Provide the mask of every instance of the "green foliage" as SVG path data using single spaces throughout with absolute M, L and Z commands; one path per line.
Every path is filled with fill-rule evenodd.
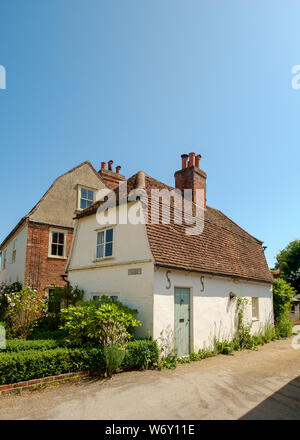
M 274 314 L 276 333 L 276 337 L 279 339 L 288 337 L 292 335 L 292 324 L 289 318 L 291 310 L 291 303 L 294 296 L 296 292 L 291 285 L 282 279 L 274 279 L 273 288 L 273 294 Z
M 0 354 L 0 368 L 1 372 L 0 379 L 0 384 L 11 383 L 50 376 L 70 372 L 74 372 L 89 369 L 98 369 L 103 370 L 105 366 L 102 348 L 78 349 L 58 348 L 46 351 L 34 350 L 6 353 Z
M 31 350 L 38 350 L 43 351 L 63 346 L 63 342 L 51 339 L 47 340 L 32 340 L 16 339 L 6 340 L 6 348 L 5 352 L 17 352 Z
M 28 339 L 33 340 L 45 340 L 52 339 L 59 340 L 63 340 L 66 338 L 67 334 L 62 330 L 49 330 L 42 328 L 41 330 L 38 326 L 32 330 L 32 331 L 29 336 Z
M 11 337 L 17 337 L 26 338 L 27 336 L 32 330 L 36 324 L 38 319 L 45 310 L 45 300 L 41 297 L 37 291 L 28 286 L 24 286 L 20 291 L 13 291 L 9 293 L 4 293 L 8 304 L 5 319 Z
M 260 336 L 262 337 L 263 343 L 268 343 L 275 340 L 276 338 L 276 331 L 273 325 L 268 323 L 265 326 L 264 330 L 261 334 Z
M 285 339 L 293 335 L 292 334 L 293 325 L 290 320 L 289 317 L 285 316 L 283 316 L 277 323 L 275 328 L 276 334 L 277 339 Z
M 282 279 L 279 278 L 274 280 L 273 287 L 273 298 L 274 312 L 275 324 L 284 316 L 289 316 L 291 309 L 291 303 L 294 296 L 296 292 L 291 285 Z
M 83 299 L 84 295 L 84 291 L 79 289 L 76 285 L 75 289 L 74 287 L 65 285 L 67 286 L 61 287 L 54 287 L 51 290 L 51 294 L 48 300 L 48 308 L 49 314 L 55 317 L 59 316 L 60 312 L 61 305 L 67 307 L 70 305 L 75 305 L 79 301 Z
M 106 329 L 112 322 L 120 324 L 126 335 L 129 341 L 131 337 L 129 330 L 142 324 L 133 317 L 138 311 L 129 308 L 118 301 L 107 301 L 106 297 L 102 297 L 100 301 L 94 301 L 82 302 L 74 306 L 70 306 L 66 309 L 62 309 L 63 320 L 63 324 L 61 328 L 68 334 L 67 342 L 73 345 L 81 346 L 84 345 L 96 345 L 104 341 Z
M 235 349 L 235 345 L 233 341 L 229 341 L 225 340 L 226 341 L 220 341 L 216 343 L 216 352 L 219 354 L 228 354 L 226 355 L 232 354 Z
M 99 342 L 104 348 L 104 354 L 106 365 L 106 372 L 109 377 L 111 377 L 113 372 L 117 371 L 123 360 L 125 355 L 125 350 L 127 346 L 130 336 L 124 323 L 118 322 L 112 316 L 106 322 L 102 324 L 101 333 L 99 337 Z
M 6 295 L 12 294 L 14 292 L 18 292 L 22 290 L 22 284 L 18 282 L 16 282 L 9 285 L 1 284 L 0 287 L 0 321 L 4 321 L 7 312 L 8 306 L 7 296 Z
M 296 240 L 289 243 L 277 256 L 277 261 L 276 268 L 281 267 L 281 276 L 286 282 L 291 284 L 293 288 L 297 290 L 298 293 L 300 293 L 300 240 Z
M 125 356 L 125 348 L 117 346 L 109 345 L 103 347 L 103 352 L 105 361 L 106 373 L 107 377 L 112 377 L 113 373 L 118 371 Z
M 154 363 L 157 364 L 159 356 L 159 351 L 157 343 L 155 340 L 134 340 L 128 343 L 125 355 L 122 365 L 128 367 L 132 366 L 147 369 Z
M 105 371 L 106 367 L 103 347 L 93 347 L 89 348 L 56 348 L 47 350 L 33 349 L 25 349 L 21 351 L 13 352 L 0 352 L 0 384 L 5 384 L 56 375 L 69 372 L 73 372 L 85 370 L 96 370 Z M 155 341 L 140 340 L 129 342 L 122 365 L 128 367 L 141 368 L 145 368 L 146 364 L 150 366 L 158 360 L 158 349 Z M 35 341 L 24 341 L 27 343 Z

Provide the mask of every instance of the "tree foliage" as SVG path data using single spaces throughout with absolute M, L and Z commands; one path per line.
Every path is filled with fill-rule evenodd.
M 292 285 L 293 288 L 297 290 L 298 293 L 300 293 L 300 240 L 296 240 L 291 242 L 277 255 L 277 259 L 276 268 L 281 268 L 281 278 Z

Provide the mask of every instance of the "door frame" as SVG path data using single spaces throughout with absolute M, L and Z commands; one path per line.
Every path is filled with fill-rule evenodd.
M 193 312 L 194 308 L 193 305 L 194 301 L 193 300 L 194 297 L 193 292 L 193 288 L 192 286 L 180 285 L 176 285 L 174 286 L 173 297 L 173 303 L 174 307 L 173 314 L 174 335 L 174 340 L 175 338 L 175 289 L 189 289 L 190 293 L 189 297 L 189 355 L 193 350 L 194 345 L 194 341 L 193 326 L 194 328 L 193 321 Z

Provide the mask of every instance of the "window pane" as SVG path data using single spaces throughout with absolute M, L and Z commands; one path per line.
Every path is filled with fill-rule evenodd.
M 87 207 L 87 203 L 86 200 L 81 199 L 80 203 L 80 207 L 81 209 L 85 209 Z
M 59 242 L 60 244 L 64 244 L 64 234 L 63 233 L 59 233 Z
M 97 237 L 97 244 L 100 245 L 98 244 L 103 244 L 104 242 L 104 231 L 100 231 L 102 232 L 98 232 Z
M 94 295 L 93 298 L 94 301 L 99 301 L 100 300 L 100 296 L 98 295 Z
M 98 245 L 97 248 L 97 253 L 96 258 L 103 258 L 103 253 L 104 245 Z
M 87 196 L 88 200 L 93 201 L 93 191 L 88 190 L 88 198 Z
M 86 204 L 88 208 L 90 206 L 94 203 L 91 201 L 87 201 Z
M 106 230 L 106 242 L 112 242 L 113 240 L 113 229 L 110 229 Z
M 51 254 L 53 255 L 57 255 L 57 245 L 56 244 L 52 244 Z
M 61 244 L 57 245 L 58 251 L 58 256 L 63 256 L 63 245 L 59 245 Z
M 58 233 L 57 232 L 53 232 L 52 235 L 52 243 L 57 243 L 58 241 Z
M 87 190 L 83 188 L 81 190 L 81 197 L 85 199 L 87 199 Z
M 112 256 L 112 243 L 106 243 L 106 247 L 105 254 L 107 256 Z

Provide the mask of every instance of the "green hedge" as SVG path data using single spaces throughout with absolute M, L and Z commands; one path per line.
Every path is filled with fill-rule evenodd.
M 44 340 L 32 340 L 16 339 L 6 340 L 6 348 L 5 352 L 17 352 L 31 350 L 38 350 L 43 351 L 60 347 L 62 347 L 66 344 L 62 341 L 52 339 Z
M 154 363 L 158 362 L 159 355 L 157 342 L 154 340 L 150 341 L 144 340 L 134 340 L 129 343 L 127 349 L 126 354 L 122 363 L 122 366 L 135 367 L 145 367 Z
M 95 348 L 75 348 L 71 349 L 65 348 L 56 348 L 44 351 L 35 349 L 12 352 L 8 352 L 0 353 L 0 384 L 7 384 L 50 376 L 71 372 L 86 370 L 105 370 L 105 364 L 102 346 Z M 152 364 L 158 360 L 158 351 L 156 341 L 133 341 L 129 343 L 127 353 L 121 366 L 142 368 Z

